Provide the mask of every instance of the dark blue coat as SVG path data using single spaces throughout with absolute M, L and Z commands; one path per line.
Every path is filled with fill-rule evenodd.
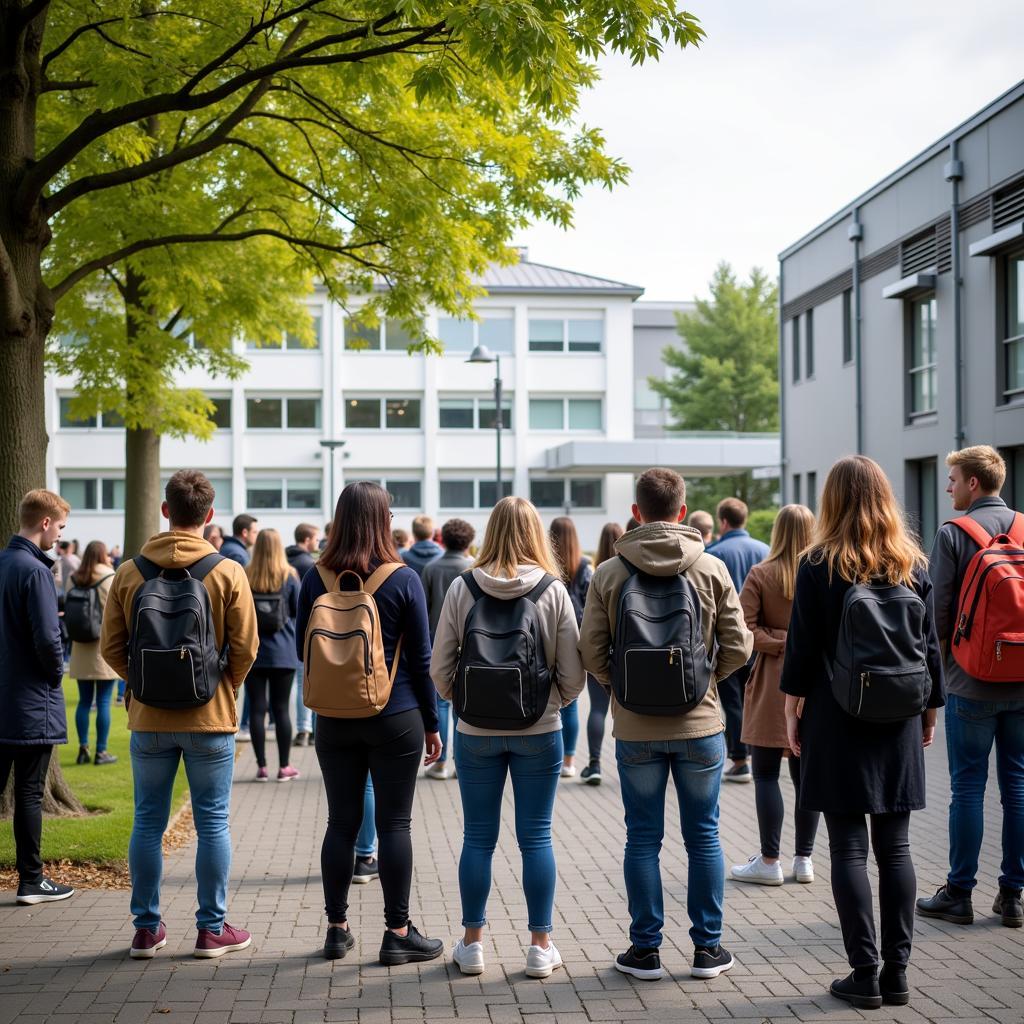
M 442 556 L 444 549 L 433 541 L 428 539 L 415 542 L 411 547 L 400 552 L 401 559 L 420 576 L 426 565 Z
M 245 567 L 251 562 L 251 556 L 244 543 L 233 536 L 229 536 L 224 539 L 219 553 L 223 556 L 229 558 Z
M 300 587 L 297 577 L 289 575 L 283 588 L 285 594 L 287 618 L 284 626 L 277 632 L 272 635 L 259 637 L 259 647 L 253 668 L 258 669 L 272 668 L 279 669 L 297 669 L 299 663 L 297 658 L 295 625 Z
M 0 743 L 19 745 L 51 745 L 67 743 L 67 728 L 63 687 L 64 661 L 59 624 L 56 589 L 50 561 L 36 545 L 16 534 L 0 554 L 0 717 Z
M 707 546 L 706 552 L 724 561 L 738 593 L 741 591 L 746 577 L 753 565 L 758 564 L 766 558 L 770 549 L 765 543 L 750 536 L 748 530 L 740 528 L 727 531 L 718 540 Z

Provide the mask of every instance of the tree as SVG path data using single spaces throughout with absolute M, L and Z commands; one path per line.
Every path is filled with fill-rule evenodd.
M 728 263 L 719 263 L 710 283 L 711 299 L 697 301 L 694 313 L 677 315 L 678 331 L 685 344 L 664 349 L 663 359 L 672 372 L 666 380 L 650 378 L 650 387 L 667 399 L 676 430 L 692 431 L 766 432 L 778 430 L 777 314 L 777 287 L 759 268 L 752 269 L 748 283 L 739 282 Z M 713 513 L 718 500 L 729 495 L 742 498 L 752 509 L 770 502 L 778 486 L 772 481 L 758 481 L 749 474 L 701 479 L 687 482 L 689 508 L 705 507 Z
M 572 201 L 586 183 L 616 184 L 625 178 L 625 165 L 607 155 L 598 130 L 571 127 L 579 92 L 595 80 L 594 58 L 609 50 L 628 54 L 635 63 L 659 56 L 664 46 L 696 44 L 704 34 L 694 18 L 671 0 L 244 0 L 218 5 L 179 0 L 0 0 L 0 380 L 0 508 L 10 526 L 20 494 L 44 480 L 43 359 L 51 326 L 73 337 L 86 327 L 86 344 L 64 352 L 83 379 L 82 405 L 111 403 L 127 422 L 129 467 L 135 438 L 152 485 L 153 445 L 162 430 L 192 431 L 201 412 L 195 396 L 174 396 L 167 386 L 189 362 L 224 358 L 223 334 L 202 321 L 214 305 L 203 290 L 217 289 L 216 275 L 183 288 L 205 249 L 216 264 L 246 266 L 254 239 L 266 246 L 255 259 L 277 259 L 290 274 L 316 275 L 340 303 L 356 292 L 375 295 L 369 318 L 386 313 L 416 329 L 428 304 L 466 314 L 476 293 L 472 278 L 494 259 L 512 260 L 511 234 L 534 218 L 569 224 Z M 94 351 L 93 332 L 113 343 L 112 311 L 119 309 L 125 333 L 106 360 Z M 186 348 L 182 327 L 191 323 L 207 349 Z M 219 323 L 238 329 L 238 303 L 228 303 Z M 61 313 L 76 292 L 74 312 Z

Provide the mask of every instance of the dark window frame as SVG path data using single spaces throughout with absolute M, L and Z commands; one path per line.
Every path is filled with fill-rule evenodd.
M 935 419 L 938 413 L 938 329 L 939 322 L 937 296 L 935 291 L 904 301 L 904 336 L 905 422 L 909 425 Z M 914 338 L 918 325 L 917 310 L 926 303 L 935 303 L 935 311 L 933 327 L 931 363 L 914 364 Z M 934 404 L 928 409 L 914 410 L 914 392 L 915 376 L 927 373 L 931 373 L 933 386 L 931 392 Z
M 792 381 L 795 385 L 801 381 L 801 356 L 800 319 L 798 315 L 791 319 L 791 331 Z
M 842 298 L 842 316 L 843 320 L 842 333 L 843 350 L 842 355 L 844 366 L 852 365 L 855 360 L 855 306 L 852 288 L 844 290 Z

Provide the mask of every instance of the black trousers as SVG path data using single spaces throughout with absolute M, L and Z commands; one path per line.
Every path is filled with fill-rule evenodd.
M 866 867 L 868 852 L 868 825 L 864 814 L 842 815 L 826 813 L 825 818 L 828 831 L 832 865 L 832 888 L 849 962 L 854 969 L 877 966 L 879 961 L 872 902 L 872 894 Z M 881 924 L 881 958 L 884 963 L 905 966 L 909 961 L 912 946 L 916 889 L 916 876 L 910 852 L 909 837 L 910 812 L 869 815 L 871 842 L 879 874 L 879 900 Z
M 419 708 L 369 719 L 339 719 L 318 715 L 314 742 L 324 781 L 328 805 L 328 821 L 321 854 L 321 866 L 328 922 L 340 923 L 347 920 L 349 890 L 353 876 L 356 838 L 361 826 L 367 773 L 372 779 L 375 801 L 375 822 L 378 835 L 379 876 L 384 898 L 386 927 L 401 928 L 409 922 L 409 899 L 413 870 L 411 819 L 416 779 L 424 748 L 424 726 Z
M 741 742 L 742 727 L 745 690 L 751 667 L 748 663 L 718 683 L 718 692 L 725 716 L 725 726 L 728 757 L 733 761 L 747 758 L 749 753 L 747 745 Z
M 46 776 L 53 749 L 52 745 L 36 745 L 28 746 L 0 744 L 0 793 L 5 789 L 12 769 L 14 773 L 14 805 L 13 826 L 16 848 L 16 865 L 20 882 L 37 883 L 43 878 L 41 854 L 42 804 Z
M 292 741 L 292 726 L 289 709 L 290 696 L 295 673 L 293 669 L 271 668 L 252 668 L 245 679 L 245 687 L 250 703 L 250 735 L 255 756 L 260 767 L 265 767 L 266 718 L 268 709 L 268 691 L 269 695 L 269 707 L 272 712 L 277 742 L 280 768 L 290 764 L 290 749 Z
M 597 681 L 594 677 L 587 674 L 587 687 L 590 704 L 586 727 L 590 763 L 596 763 L 600 761 L 607 717 L 610 701 L 610 694 Z
M 785 810 L 781 788 L 779 783 L 781 763 L 784 751 L 780 748 L 751 746 L 752 758 L 752 770 L 755 792 L 755 804 L 760 836 L 761 852 L 764 857 L 776 858 L 780 856 L 781 834 Z M 808 856 L 812 854 L 820 816 L 819 812 L 800 810 L 800 759 L 792 756 L 788 757 L 789 771 L 795 794 L 794 824 L 795 828 L 795 856 Z

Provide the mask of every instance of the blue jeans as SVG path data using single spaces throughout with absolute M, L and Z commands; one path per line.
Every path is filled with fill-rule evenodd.
M 75 715 L 75 722 L 80 746 L 88 746 L 89 722 L 94 693 L 97 707 L 96 722 L 97 737 L 96 752 L 106 752 L 111 722 L 111 702 L 115 680 L 78 680 L 79 700 Z
M 362 823 L 355 842 L 355 856 L 360 857 L 369 857 L 374 854 L 376 842 L 375 813 L 375 801 L 372 781 L 368 774 L 364 795 L 363 816 Z
M 724 733 L 698 739 L 662 741 L 616 741 L 616 752 L 627 833 L 624 862 L 624 875 L 631 921 L 630 940 L 639 949 L 657 948 L 661 945 L 664 910 L 659 855 L 664 834 L 665 795 L 670 772 L 677 792 L 683 840 L 688 858 L 687 910 L 692 926 L 689 933 L 695 946 L 716 948 L 721 937 L 724 891 L 724 861 L 719 839 L 719 796 L 725 752 Z
M 438 696 L 437 702 L 439 725 L 439 732 L 442 743 L 442 752 L 438 762 L 447 762 L 449 751 L 449 739 L 451 719 L 451 702 Z
M 948 694 L 945 715 L 945 730 L 952 792 L 949 819 L 950 861 L 949 882 L 962 889 L 972 890 L 975 886 L 984 828 L 984 797 L 988 775 L 989 756 L 994 742 L 996 751 L 996 773 L 1003 808 L 1001 886 L 1021 890 L 1024 886 L 1024 701 L 978 701 Z
M 569 705 L 561 708 L 562 737 L 563 741 L 564 757 L 575 756 L 577 743 L 580 729 L 578 709 L 578 700 L 573 700 Z
M 183 755 L 198 843 L 195 867 L 198 897 L 197 927 L 220 933 L 226 914 L 226 892 L 231 859 L 231 845 L 228 815 L 234 764 L 235 736 L 229 733 L 172 733 L 135 731 L 131 734 L 130 746 L 134 785 L 135 813 L 128 854 L 132 885 L 131 906 L 135 927 L 155 930 L 160 921 L 160 886 L 163 862 L 161 843 L 168 823 L 174 780 Z
M 455 757 L 464 818 L 464 841 L 459 866 L 459 881 L 464 927 L 475 928 L 486 925 L 486 906 L 491 884 L 491 865 L 499 834 L 503 790 L 507 775 L 511 775 L 514 796 L 516 833 L 522 857 L 522 875 L 528 915 L 528 929 L 535 932 L 551 932 L 556 870 L 551 834 L 553 808 L 563 759 L 561 731 L 532 735 L 467 735 L 456 730 L 454 741 Z
M 295 676 L 293 686 L 295 733 L 303 732 L 312 734 L 313 728 L 313 712 L 303 703 L 303 664 L 299 663 Z

